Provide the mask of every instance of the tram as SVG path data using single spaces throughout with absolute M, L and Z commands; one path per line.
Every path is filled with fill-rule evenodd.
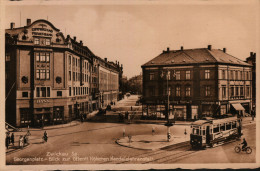
M 215 119 L 205 120 L 200 120 L 193 122 L 192 127 L 191 125 L 190 143 L 193 149 L 194 148 L 198 148 L 213 147 L 214 144 L 218 144 L 220 142 L 226 142 L 233 139 L 237 139 L 241 137 L 242 135 L 242 122 L 241 118 L 234 117 L 230 117 L 230 118 L 219 119 L 213 120 Z

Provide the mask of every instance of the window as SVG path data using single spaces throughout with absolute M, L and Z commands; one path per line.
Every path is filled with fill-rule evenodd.
M 244 72 L 240 71 L 240 79 L 243 80 L 243 73 Z
M 46 79 L 49 80 L 50 78 L 50 70 L 46 70 Z
M 155 78 L 154 77 L 154 73 L 149 73 L 149 80 L 154 80 Z
M 206 86 L 205 89 L 205 96 L 210 96 L 210 86 Z
M 189 80 L 190 78 L 190 71 L 186 71 L 186 80 Z
M 232 69 L 230 72 L 230 79 L 233 80 L 234 79 L 234 75 Z
M 248 85 L 246 88 L 246 96 L 249 97 L 250 95 L 250 87 Z
M 75 87 L 73 87 L 73 94 L 75 97 Z
M 40 79 L 46 79 L 45 75 L 45 71 L 46 70 L 42 69 L 40 71 Z
M 46 39 L 46 45 L 50 45 L 50 39 Z
M 40 43 L 39 38 L 34 38 L 34 44 L 39 45 Z
M 213 133 L 215 133 L 219 132 L 219 125 L 214 125 L 213 128 Z
M 226 77 L 225 70 L 222 70 L 222 79 L 226 79 L 226 78 L 225 75 Z
M 235 71 L 235 80 L 238 80 L 238 71 Z
M 28 92 L 22 92 L 22 97 L 28 97 Z
M 75 72 L 73 72 L 73 81 L 75 81 Z
M 71 64 L 71 55 L 69 55 L 69 59 L 68 60 L 70 66 Z
M 50 62 L 50 53 L 46 53 L 46 62 Z
M 40 70 L 38 68 L 36 71 L 36 79 L 40 79 Z
M 75 58 L 73 56 L 73 60 L 72 63 L 74 67 L 75 65 Z
M 244 80 L 249 80 L 249 75 L 247 71 L 246 73 L 246 79 Z
M 71 71 L 69 71 L 69 81 L 71 81 Z
M 43 62 L 45 62 L 46 61 L 45 56 L 46 58 L 45 53 L 41 53 L 40 57 L 40 61 Z
M 71 96 L 71 87 L 69 87 L 69 96 Z
M 231 97 L 235 96 L 234 95 L 234 87 L 231 87 Z
M 36 97 L 40 97 L 40 87 L 37 87 L 36 90 Z
M 186 97 L 190 97 L 191 93 L 191 87 L 189 86 L 188 85 L 185 89 L 185 93 Z
M 222 98 L 226 98 L 226 86 L 224 84 L 222 87 Z
M 31 123 L 31 116 L 30 109 L 28 108 L 20 108 L 20 121 L 21 125 L 27 125 Z
M 231 128 L 231 121 L 230 123 L 226 123 L 226 130 L 230 130 Z
M 47 87 L 47 97 L 50 97 L 50 87 Z
M 244 96 L 244 87 L 242 85 L 240 88 L 240 96 Z
M 37 63 L 38 62 L 40 61 L 40 53 L 35 53 Z
M 205 70 L 205 79 L 210 79 L 210 70 Z
M 41 87 L 42 97 L 46 97 L 46 87 Z
M 180 94 L 180 86 L 176 86 L 176 96 L 180 96 L 181 92 Z
M 239 94 L 239 87 L 235 87 L 235 92 L 237 97 Z
M 175 76 L 176 74 L 176 80 L 180 80 L 180 71 L 176 71 Z
M 62 91 L 57 91 L 57 96 L 62 96 Z
M 225 131 L 225 123 L 223 123 L 222 125 L 221 123 L 220 130 L 221 131 Z

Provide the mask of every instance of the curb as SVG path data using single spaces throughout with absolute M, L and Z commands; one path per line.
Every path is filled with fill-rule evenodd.
M 118 138 L 115 142 L 117 144 L 124 147 L 135 149 L 149 151 L 154 151 L 157 149 L 146 149 L 134 147 L 125 145 L 118 143 L 118 139 L 119 140 Z
M 158 148 L 149 149 L 145 149 L 131 146 L 124 145 L 119 143 L 118 140 L 120 139 L 118 139 L 114 142 L 117 144 L 124 147 L 135 149 L 148 151 L 152 151 L 163 150 L 163 148 L 166 148 L 171 146 L 180 145 L 180 144 L 190 142 L 188 141 L 181 142 L 179 143 L 173 144 Z
M 44 127 L 43 129 L 41 128 L 29 128 L 30 131 L 37 131 L 48 130 L 57 129 L 71 127 L 75 126 L 80 124 L 81 122 L 78 121 L 78 122 L 72 125 L 64 126 L 63 124 L 63 127 L 61 123 L 61 126 L 59 125 L 56 126 L 58 127 L 48 128 L 48 126 Z M 28 129 L 25 130 L 21 129 L 21 132 L 26 132 Z
M 6 154 L 7 155 L 20 151 L 25 149 L 32 145 L 30 142 L 29 144 L 23 147 L 24 148 L 19 148 L 15 150 L 11 151 L 8 152 L 7 150 Z

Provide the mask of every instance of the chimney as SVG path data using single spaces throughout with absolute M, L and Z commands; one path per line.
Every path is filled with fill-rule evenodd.
M 74 41 L 76 41 L 76 36 L 74 36 Z
M 80 41 L 80 45 L 83 46 L 83 43 L 81 39 Z
M 67 35 L 67 39 L 71 38 L 70 37 L 70 35 Z
M 250 57 L 253 57 L 254 53 L 252 52 L 250 52 Z
M 27 26 L 31 25 L 31 19 L 27 19 Z
M 208 45 L 208 50 L 211 50 L 212 46 L 210 45 Z
M 223 48 L 223 52 L 226 53 L 226 48 Z
M 12 29 L 15 28 L 15 23 L 13 21 L 10 25 L 11 30 Z
M 183 46 L 181 46 L 181 51 L 183 51 Z
M 105 62 L 107 62 L 107 58 L 104 58 Z
M 170 50 L 168 46 L 167 48 L 167 52 L 171 51 Z

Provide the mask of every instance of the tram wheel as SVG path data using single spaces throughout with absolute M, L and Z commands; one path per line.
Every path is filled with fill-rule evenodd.
M 251 154 L 252 153 L 252 149 L 249 147 L 247 147 L 246 152 L 247 154 Z

